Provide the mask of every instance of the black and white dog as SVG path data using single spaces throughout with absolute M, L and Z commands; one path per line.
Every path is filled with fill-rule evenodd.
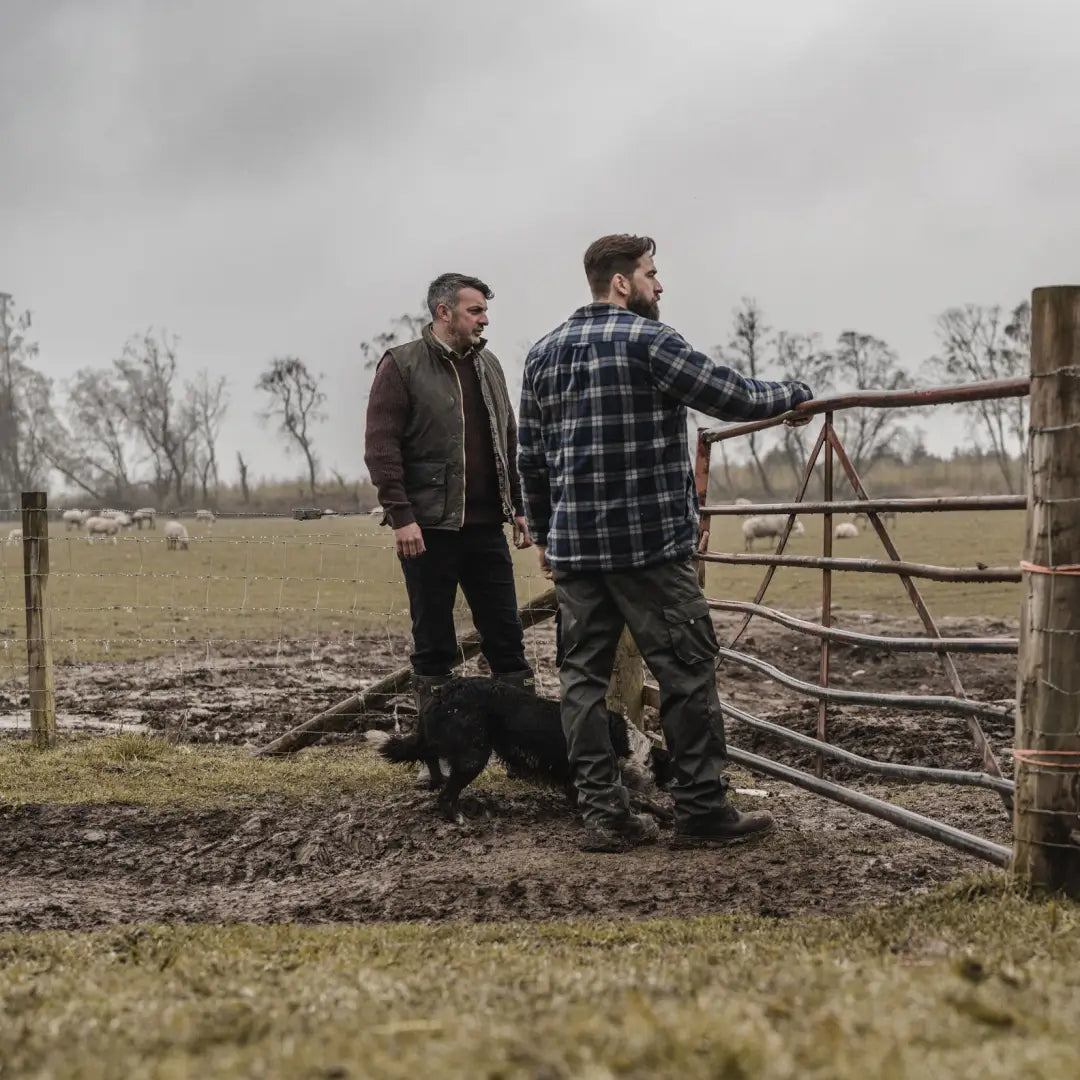
M 458 802 L 461 792 L 484 770 L 494 752 L 512 776 L 563 788 L 574 804 L 576 800 L 558 702 L 485 678 L 454 679 L 421 714 L 416 732 L 404 736 L 370 731 L 366 738 L 391 763 L 426 763 L 430 769 L 432 790 L 441 789 L 438 803 L 443 815 L 452 821 L 461 822 Z M 655 813 L 659 810 L 652 798 L 670 779 L 670 755 L 620 715 L 607 712 L 612 746 L 620 765 L 623 780 L 635 801 Z M 439 759 L 449 764 L 450 777 L 443 777 Z

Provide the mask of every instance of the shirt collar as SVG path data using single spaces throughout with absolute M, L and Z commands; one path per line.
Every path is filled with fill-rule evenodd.
M 574 314 L 574 318 L 584 318 L 608 316 L 615 314 L 625 313 L 629 314 L 628 309 L 616 304 L 608 302 L 593 302 L 579 308 Z

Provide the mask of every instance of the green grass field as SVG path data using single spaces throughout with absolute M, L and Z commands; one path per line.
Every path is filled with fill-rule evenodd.
M 50 587 L 54 656 L 57 660 L 148 657 L 174 650 L 178 644 L 308 639 L 379 630 L 407 631 L 407 602 L 389 532 L 364 516 L 302 522 L 284 518 L 218 520 L 212 530 L 188 522 L 193 539 L 189 552 L 167 551 L 159 531 L 124 534 L 117 545 L 88 542 L 52 524 Z M 956 565 L 1017 565 L 1023 546 L 1023 515 L 1017 512 L 910 515 L 894 532 L 903 557 L 912 561 Z M 1016 617 L 1019 610 L 1019 585 L 923 583 L 920 587 L 935 615 Z M 834 604 L 843 607 L 907 616 L 912 610 L 898 579 L 884 575 L 833 574 Z M 24 635 L 22 551 L 17 545 L 0 547 L 0 639 L 12 645 Z M 776 574 L 767 601 L 786 610 L 810 610 L 820 605 L 821 573 L 784 569 Z M 710 596 L 751 600 L 765 571 L 761 567 L 709 565 L 706 591 Z M 548 588 L 531 550 L 515 553 L 521 600 Z M 714 518 L 711 550 L 743 551 L 739 518 Z M 821 519 L 806 518 L 807 534 L 788 545 L 793 554 L 817 554 L 822 548 Z M 863 533 L 858 539 L 835 544 L 837 555 L 875 556 L 882 553 L 875 535 Z
M 675 922 L 348 927 L 256 926 L 123 927 L 90 934 L 0 934 L 0 1074 L 62 1080 L 140 1076 L 176 1079 L 198 1077 L 409 1078 L 421 1075 L 497 1080 L 679 1077 L 688 1080 L 863 1080 L 870 1078 L 1068 1078 L 1080 1069 L 1080 911 L 1075 905 L 1025 900 L 1000 880 L 962 884 L 888 911 L 869 910 L 845 919 L 719 917 Z

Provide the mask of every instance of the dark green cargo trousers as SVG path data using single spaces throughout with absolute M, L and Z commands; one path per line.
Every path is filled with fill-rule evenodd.
M 725 802 L 728 784 L 722 772 L 726 753 L 722 716 L 716 686 L 715 660 L 718 647 L 707 604 L 691 560 L 628 571 L 578 573 L 555 570 L 553 576 L 562 622 L 561 717 L 585 823 L 602 825 L 628 811 L 628 794 L 622 783 L 608 732 L 605 698 L 619 639 L 625 624 L 660 688 L 660 721 L 672 760 L 677 824 L 716 812 Z

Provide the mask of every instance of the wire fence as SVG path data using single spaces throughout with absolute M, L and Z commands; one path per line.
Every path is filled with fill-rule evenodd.
M 248 741 L 262 738 L 409 663 L 410 646 L 408 602 L 391 531 L 369 515 L 337 515 L 298 520 L 294 515 L 218 515 L 215 521 L 187 521 L 188 548 L 169 548 L 161 520 L 155 529 L 121 528 L 114 537 L 90 538 L 51 511 L 49 526 L 48 628 L 56 671 L 58 724 L 62 728 L 182 730 L 186 736 Z M 4 535 L 0 541 L 0 729 L 23 731 L 29 726 L 23 544 Z M 558 693 L 551 678 L 552 629 L 541 626 L 527 636 L 527 649 L 546 693 Z M 537 568 L 535 551 L 514 552 L 519 601 L 525 603 L 551 586 Z M 462 632 L 472 628 L 463 600 L 455 613 Z

